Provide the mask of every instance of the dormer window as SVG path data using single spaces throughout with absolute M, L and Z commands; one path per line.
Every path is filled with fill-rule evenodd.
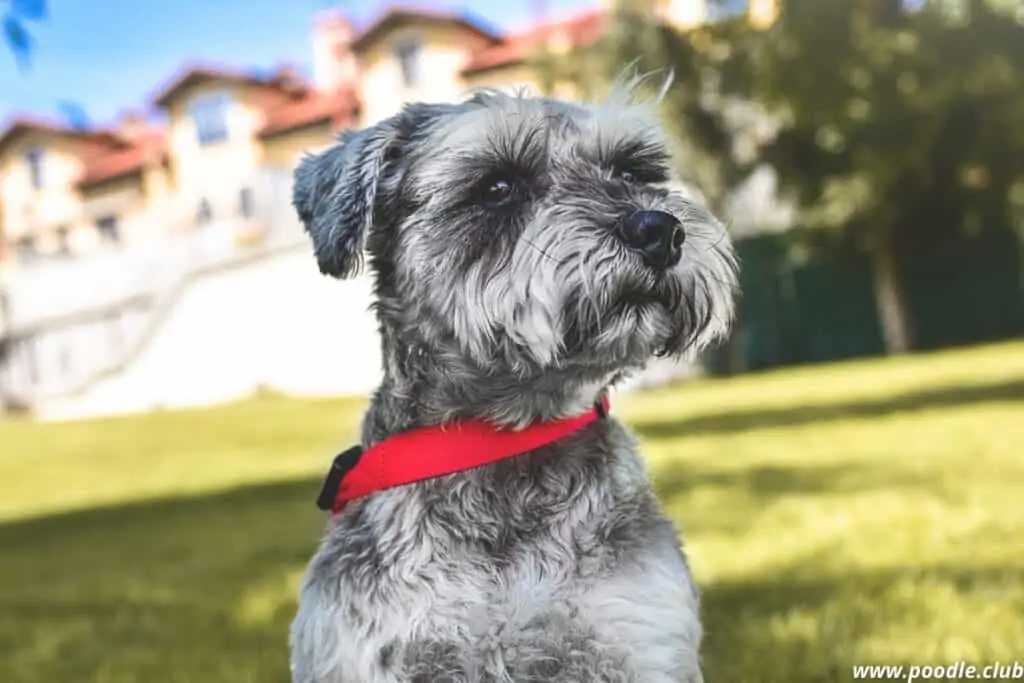
M 402 80 L 404 87 L 409 88 L 418 86 L 420 81 L 420 45 L 419 41 L 406 39 L 396 44 L 394 48 L 394 53 L 400 68 Z
M 118 223 L 118 216 L 111 214 L 99 218 L 96 222 L 96 228 L 102 241 L 112 244 L 117 244 L 120 240 L 120 235 Z
M 244 219 L 252 219 L 255 213 L 253 190 L 248 187 L 243 187 L 239 192 L 239 214 Z
M 196 129 L 199 144 L 203 146 L 220 142 L 228 138 L 227 110 L 231 100 L 227 93 L 217 92 L 200 95 L 194 98 L 190 106 L 190 113 Z
M 197 208 L 195 222 L 198 227 L 202 227 L 207 225 L 213 221 L 213 211 L 212 206 L 208 199 L 202 197 Z
M 34 190 L 38 190 L 42 189 L 44 180 L 43 177 L 43 149 L 36 147 L 25 150 L 24 159 L 29 171 L 29 176 L 31 185 Z
M 66 226 L 60 226 L 55 230 L 54 234 L 56 242 L 56 254 L 61 257 L 66 257 L 71 255 L 70 240 L 70 229 Z
M 16 240 L 15 245 L 15 250 L 19 258 L 23 262 L 30 262 L 35 260 L 39 257 L 39 252 L 36 240 L 33 235 L 25 235 Z

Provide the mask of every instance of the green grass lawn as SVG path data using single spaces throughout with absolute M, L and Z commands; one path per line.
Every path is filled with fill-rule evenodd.
M 698 383 L 621 398 L 614 409 L 640 432 L 664 504 L 681 525 L 704 596 L 708 683 L 819 683 L 851 680 L 852 663 L 938 663 L 1024 660 L 1024 344 L 1017 343 L 889 361 L 866 361 Z M 221 683 L 287 681 L 286 635 L 298 579 L 320 533 L 323 518 L 313 505 L 319 478 L 333 451 L 351 442 L 361 403 L 264 398 L 222 408 L 58 425 L 0 423 L 0 683 Z

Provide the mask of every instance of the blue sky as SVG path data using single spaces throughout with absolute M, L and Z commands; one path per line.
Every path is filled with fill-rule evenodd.
M 373 0 L 326 1 L 322 0 L 49 0 L 49 18 L 42 24 L 29 25 L 34 39 L 32 63 L 27 71 L 19 70 L 12 55 L 0 45 L 0 120 L 16 113 L 30 113 L 59 118 L 62 99 L 80 104 L 93 123 L 107 123 L 123 110 L 144 105 L 155 91 L 187 60 L 202 60 L 245 68 L 269 67 L 284 61 L 308 68 L 310 61 L 309 34 L 313 13 L 337 5 L 357 21 L 368 21 L 390 3 Z M 457 3 L 406 0 L 400 4 L 467 9 L 503 28 L 515 27 L 529 21 L 536 3 L 529 0 L 462 0 Z M 595 5 L 594 0 L 547 0 L 545 12 L 552 17 Z

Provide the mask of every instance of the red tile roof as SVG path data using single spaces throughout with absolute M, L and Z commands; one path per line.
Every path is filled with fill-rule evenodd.
M 166 107 L 187 88 L 200 82 L 212 80 L 232 82 L 252 86 L 261 90 L 256 101 L 258 105 L 266 114 L 266 122 L 259 134 L 267 137 L 332 118 L 347 121 L 351 118 L 355 105 L 355 95 L 349 91 L 342 93 L 317 93 L 303 78 L 296 69 L 285 65 L 278 67 L 272 75 L 260 76 L 235 69 L 209 65 L 190 65 L 181 69 L 173 79 L 154 96 L 153 101 L 157 106 Z
M 11 118 L 0 130 L 0 153 L 22 133 L 37 132 L 54 136 L 75 139 L 95 146 L 115 148 L 124 144 L 116 134 L 104 129 L 76 129 L 61 123 L 34 116 L 25 116 L 19 115 Z
M 604 11 L 596 10 L 577 15 L 567 19 L 543 23 L 528 30 L 507 36 L 498 44 L 479 51 L 472 55 L 468 62 L 463 68 L 462 73 L 468 75 L 492 69 L 509 66 L 523 62 L 547 41 L 562 37 L 573 46 L 589 45 L 599 40 L 606 29 L 608 16 Z
M 259 133 L 260 137 L 272 137 L 305 126 L 330 120 L 335 126 L 353 125 L 358 111 L 358 98 L 352 90 L 345 89 L 330 93 L 322 93 L 311 90 L 301 97 L 267 110 L 265 123 Z
M 151 98 L 157 106 L 165 108 L 188 87 L 211 79 L 250 85 L 260 89 L 259 106 L 265 111 L 265 121 L 258 134 L 264 139 L 309 125 L 327 121 L 338 127 L 355 124 L 360 104 L 353 89 L 345 89 L 330 93 L 316 92 L 295 70 L 282 67 L 267 77 L 236 69 L 206 64 L 191 64 L 182 69 Z M 464 75 L 521 63 L 541 45 L 554 39 L 562 39 L 572 45 L 591 44 L 600 38 L 606 26 L 606 13 L 591 11 L 565 20 L 548 22 L 504 38 L 477 20 L 461 14 L 411 6 L 392 6 L 359 33 L 351 44 L 354 50 L 365 49 L 385 33 L 407 22 L 424 21 L 454 25 L 481 39 L 485 47 L 473 53 L 463 69 Z M 78 183 L 80 188 L 88 188 L 105 181 L 135 173 L 151 163 L 163 163 L 168 155 L 163 131 L 143 128 L 144 132 L 131 136 L 104 129 L 79 130 L 33 117 L 20 117 L 11 121 L 0 134 L 0 153 L 19 133 L 34 130 L 80 139 L 90 144 L 83 152 L 84 169 Z
M 146 164 L 163 158 L 165 154 L 165 142 L 162 130 L 150 129 L 134 137 L 123 136 L 117 130 L 99 129 L 81 130 L 36 117 L 16 117 L 9 122 L 0 136 L 0 152 L 20 134 L 33 131 L 80 141 L 84 143 L 78 151 L 78 155 L 83 161 L 84 167 L 77 184 L 82 189 L 104 181 L 139 171 Z
M 383 34 L 403 24 L 411 22 L 427 22 L 453 25 L 477 36 L 489 43 L 497 43 L 501 41 L 501 36 L 478 19 L 466 14 L 410 5 L 392 5 L 361 31 L 351 43 L 351 48 L 355 53 L 364 50 L 375 42 Z
M 187 87 L 203 80 L 223 80 L 251 85 L 261 88 L 266 96 L 258 99 L 259 105 L 266 113 L 266 120 L 258 135 L 269 137 L 322 121 L 331 121 L 338 125 L 351 124 L 358 109 L 358 102 L 354 93 L 349 90 L 332 93 L 320 93 L 313 90 L 294 69 L 281 67 L 273 75 L 262 77 L 235 70 L 218 67 L 193 65 L 183 68 L 154 98 L 155 103 L 165 107 Z M 151 129 L 137 138 L 123 141 L 120 147 L 86 158 L 84 172 L 78 182 L 79 188 L 85 189 L 101 183 L 141 171 L 146 165 L 165 162 L 167 156 L 166 141 L 161 131 Z
M 293 76 L 281 70 L 270 76 L 262 76 L 234 68 L 205 64 L 191 64 L 183 67 L 163 86 L 152 97 L 152 103 L 161 108 L 166 108 L 187 88 L 205 81 L 219 81 L 243 84 L 284 93 L 292 91 L 296 86 Z M 305 83 L 298 86 L 305 87 Z
M 77 184 L 80 189 L 86 189 L 107 181 L 127 176 L 139 172 L 147 165 L 163 162 L 166 158 L 166 141 L 161 131 L 150 131 L 132 141 L 128 147 L 101 153 L 86 159 L 84 168 Z

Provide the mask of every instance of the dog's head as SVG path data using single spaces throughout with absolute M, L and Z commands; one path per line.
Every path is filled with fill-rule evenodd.
M 483 92 L 460 104 L 417 104 L 367 129 L 342 135 L 339 145 L 303 160 L 295 173 L 294 204 L 312 239 L 321 271 L 342 278 L 357 272 L 366 251 L 377 279 L 377 311 L 385 339 L 423 345 L 449 357 L 455 354 L 494 374 L 524 378 L 558 370 L 599 378 L 641 367 L 655 354 L 677 355 L 698 349 L 726 332 L 732 317 L 736 271 L 731 245 L 721 224 L 698 201 L 688 197 L 674 175 L 667 143 L 647 106 L 621 101 L 589 107 L 548 99 Z

